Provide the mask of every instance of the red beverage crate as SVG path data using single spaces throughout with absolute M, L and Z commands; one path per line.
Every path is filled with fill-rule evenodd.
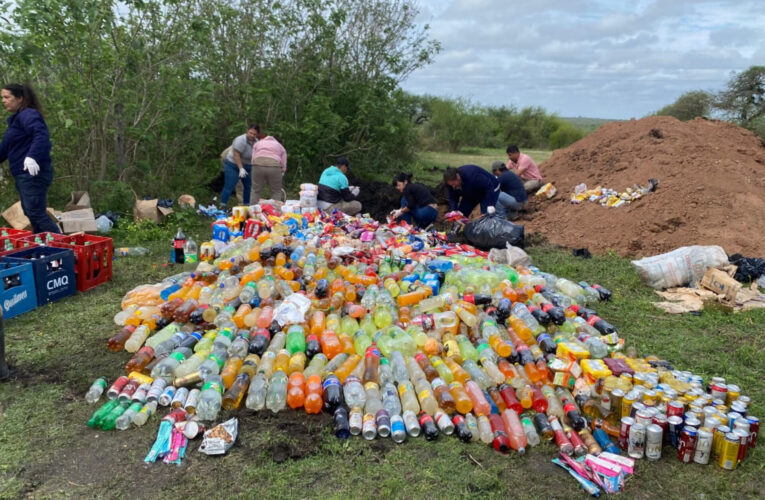
M 30 230 L 21 230 L 12 228 L 4 227 L 0 227 L 0 238 L 5 238 L 7 237 L 12 238 L 16 238 L 26 236 L 33 234 Z
M 77 279 L 77 288 L 81 293 L 112 279 L 113 243 L 112 238 L 83 234 L 64 236 L 63 238 L 49 243 L 53 247 L 72 249 L 75 255 L 75 271 Z
M 3 238 L 0 237 L 0 257 L 12 254 L 20 250 L 31 247 L 41 246 L 36 243 L 28 241 L 21 239 L 17 239 L 9 237 Z M 6 249 L 7 243 L 13 248 Z
M 56 233 L 42 232 L 43 233 L 29 234 L 24 236 L 20 236 L 13 238 L 18 241 L 22 241 L 32 243 L 37 243 L 38 245 L 51 246 L 53 242 L 58 241 L 66 241 L 69 237 L 65 235 Z

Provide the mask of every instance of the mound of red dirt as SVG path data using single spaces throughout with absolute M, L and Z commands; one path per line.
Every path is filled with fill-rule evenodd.
M 658 254 L 686 245 L 720 245 L 730 254 L 738 252 L 748 256 L 765 257 L 765 143 L 751 132 L 727 122 L 699 119 L 684 123 L 673 117 L 656 117 L 609 123 L 565 149 L 558 150 L 539 167 L 545 180 L 554 182 L 558 193 L 553 199 L 533 202 L 531 212 L 523 220 L 527 234 L 542 233 L 550 242 L 570 248 L 588 247 L 592 251 L 601 253 L 611 249 L 621 255 L 642 256 Z M 647 186 L 649 177 L 659 179 L 659 187 L 652 192 L 626 206 L 610 208 L 586 201 L 575 205 L 569 201 L 576 184 L 585 183 L 589 189 L 599 185 L 621 191 L 636 184 Z

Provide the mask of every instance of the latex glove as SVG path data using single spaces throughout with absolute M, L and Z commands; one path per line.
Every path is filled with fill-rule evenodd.
M 399 218 L 400 218 L 403 213 L 401 209 L 396 209 L 391 212 L 391 218 L 395 220 Z
M 38 175 L 40 168 L 38 164 L 34 159 L 30 157 L 26 157 L 24 161 L 24 169 L 32 176 Z
M 494 206 L 491 206 L 487 207 L 487 214 L 489 214 L 490 215 L 495 213 L 495 208 Z
M 244 168 L 240 168 L 242 169 L 239 169 L 239 178 L 245 178 L 249 175 L 248 174 Z
M 353 186 L 349 187 L 350 192 L 355 196 L 358 196 L 360 191 L 360 188 L 356 186 Z

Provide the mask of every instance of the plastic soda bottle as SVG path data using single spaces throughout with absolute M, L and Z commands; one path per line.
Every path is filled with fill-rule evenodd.
M 223 381 L 219 375 L 210 375 L 206 380 L 202 388 L 197 409 L 197 415 L 200 420 L 215 420 L 221 407 L 223 390 Z
M 290 375 L 288 381 L 288 386 L 286 400 L 287 404 L 290 408 L 295 409 L 302 407 L 305 402 L 305 379 L 302 372 L 295 372 Z
M 298 352 L 305 352 L 306 348 L 306 337 L 302 326 L 298 325 L 293 325 L 288 328 L 287 334 L 286 345 L 287 350 L 293 355 Z
M 262 410 L 265 406 L 267 390 L 268 380 L 265 373 L 259 371 L 259 372 L 255 374 L 251 381 L 245 405 L 248 409 L 257 410 L 255 411 Z
M 132 423 L 137 426 L 141 426 L 145 424 L 150 416 L 156 412 L 157 405 L 157 401 L 155 400 L 146 403 L 137 413 L 133 416 Z
M 105 377 L 101 377 L 95 380 L 87 392 L 85 398 L 88 403 L 92 404 L 98 401 L 106 388 L 107 383 Z
M 492 432 L 492 443 L 495 450 L 502 452 L 507 452 L 510 447 L 510 441 L 506 431 L 504 423 L 499 414 L 492 414 L 488 416 Z
M 312 414 L 317 414 L 321 412 L 323 406 L 322 393 L 322 386 L 321 379 L 317 373 L 308 377 L 305 384 L 306 391 L 305 400 L 303 405 L 307 413 Z
M 287 377 L 284 371 L 279 370 L 273 372 L 269 380 L 267 393 L 266 396 L 266 408 L 276 413 L 284 409 L 286 405 L 287 381 Z
M 509 409 L 505 409 L 501 414 L 502 419 L 509 438 L 509 443 L 511 447 L 519 453 L 523 454 L 527 445 L 527 438 L 520 419 L 517 413 L 513 410 Z

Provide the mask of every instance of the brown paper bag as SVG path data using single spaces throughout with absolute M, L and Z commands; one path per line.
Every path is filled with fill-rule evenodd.
M 162 222 L 166 216 L 174 211 L 170 208 L 158 207 L 157 203 L 158 199 L 146 200 L 140 200 L 136 199 L 133 212 L 134 218 L 135 221 L 148 220 L 158 223 Z
M 20 201 L 18 201 L 2 213 L 3 218 L 5 219 L 12 228 L 22 230 L 27 229 L 31 229 L 31 225 L 28 218 L 24 214 Z M 57 225 L 58 221 L 52 208 L 48 207 L 46 212 Z

